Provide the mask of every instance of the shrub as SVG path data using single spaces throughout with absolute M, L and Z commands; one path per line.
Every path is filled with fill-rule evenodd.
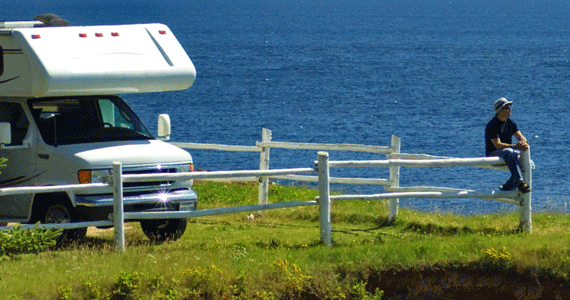
M 230 294 L 230 285 L 226 283 L 227 274 L 225 274 L 213 264 L 208 268 L 202 268 L 188 269 L 182 272 L 183 279 L 183 283 L 193 297 L 190 298 L 209 299 L 214 299 L 223 298 L 222 296 Z
M 352 295 L 351 299 L 373 300 L 381 300 L 384 293 L 383 291 L 382 291 L 378 288 L 375 289 L 374 293 L 370 293 L 370 292 L 366 290 L 366 283 L 364 282 L 359 282 L 352 287 Z
M 134 292 L 140 287 L 141 279 L 141 274 L 137 272 L 130 273 L 126 272 L 122 272 L 117 281 L 112 288 L 112 295 L 111 299 L 121 300 L 134 299 Z
M 494 248 L 487 248 L 484 252 L 485 254 L 483 262 L 487 264 L 488 267 L 500 269 L 507 269 L 513 266 L 511 255 L 506 249 L 506 247 L 502 247 L 504 248 L 498 250 Z
M 283 289 L 282 293 L 289 299 L 296 298 L 303 298 L 303 294 L 304 295 L 312 290 L 312 276 L 306 275 L 304 271 L 295 264 L 289 264 L 288 259 L 278 259 L 274 264 L 281 276 L 284 281 Z
M 4 259 L 13 257 L 20 254 L 31 253 L 38 253 L 56 245 L 56 239 L 61 233 L 62 229 L 51 229 L 39 228 L 39 222 L 33 228 L 27 229 L 21 229 L 19 224 L 7 230 L 0 231 L 0 258 Z

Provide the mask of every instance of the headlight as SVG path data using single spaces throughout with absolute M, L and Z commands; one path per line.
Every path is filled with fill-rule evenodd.
M 191 164 L 180 165 L 178 170 L 180 171 L 178 172 L 193 172 L 194 170 L 194 164 L 190 163 Z
M 194 164 L 192 163 L 189 164 L 179 165 L 178 172 L 193 172 L 194 170 Z M 190 186 L 194 185 L 193 184 L 193 180 L 188 180 L 186 184 L 187 184 Z
M 103 169 L 101 170 L 79 170 L 77 174 L 78 175 L 78 179 L 81 184 L 90 183 L 104 183 L 108 182 L 108 178 L 110 177 L 111 171 L 107 169 Z

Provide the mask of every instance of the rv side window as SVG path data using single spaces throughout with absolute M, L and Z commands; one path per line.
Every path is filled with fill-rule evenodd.
M 99 105 L 103 121 L 108 126 L 124 128 L 133 129 L 133 124 L 129 117 L 110 100 L 108 99 L 99 99 Z
M 12 142 L 9 146 L 19 146 L 23 145 L 24 138 L 27 134 L 29 126 L 29 122 L 27 117 L 23 109 L 20 104 L 7 102 L 0 102 L 0 122 L 6 122 L 10 123 L 11 131 Z

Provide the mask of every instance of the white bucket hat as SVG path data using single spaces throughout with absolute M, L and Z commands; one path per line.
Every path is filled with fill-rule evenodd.
M 513 103 L 512 101 L 508 101 L 506 98 L 502 97 L 497 100 L 496 100 L 494 104 L 495 114 L 499 113 L 506 105 L 509 105 Z

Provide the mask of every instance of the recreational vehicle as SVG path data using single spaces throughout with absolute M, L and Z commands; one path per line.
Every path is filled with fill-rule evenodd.
M 161 24 L 147 24 L 104 26 L 69 26 L 66 21 L 54 15 L 36 16 L 34 21 L 0 22 L 0 156 L 8 159 L 7 166 L 0 172 L 0 187 L 45 186 L 105 182 L 109 181 L 113 162 L 118 161 L 122 163 L 123 174 L 137 174 L 189 172 L 193 170 L 193 161 L 189 153 L 166 142 L 170 134 L 170 121 L 167 115 L 160 115 L 158 138 L 153 137 L 134 112 L 118 95 L 130 93 L 162 92 L 188 89 L 193 83 L 196 75 L 193 63 L 168 27 Z M 0 196 L 0 222 L 37 223 L 57 223 L 81 221 L 108 220 L 113 207 L 112 188 L 105 191 L 86 189 L 54 193 L 38 193 Z M 197 199 L 191 180 L 173 181 L 124 183 L 124 211 L 186 211 L 196 209 Z M 165 219 L 161 220 L 140 220 L 143 231 L 149 238 L 160 240 L 180 237 L 186 229 L 186 219 Z M 63 238 L 72 239 L 85 236 L 87 228 L 64 230 Z

